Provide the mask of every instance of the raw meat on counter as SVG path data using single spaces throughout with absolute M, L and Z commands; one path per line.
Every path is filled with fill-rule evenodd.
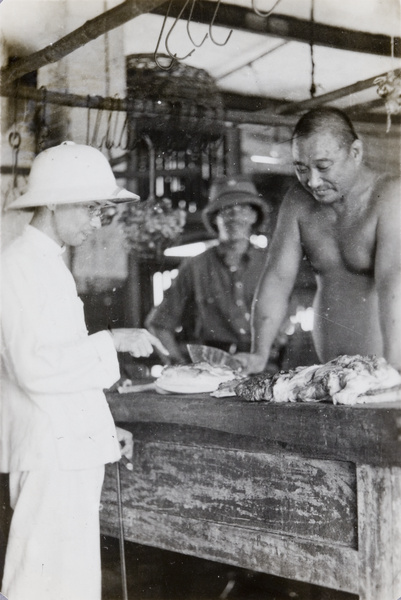
M 229 367 L 225 366 L 213 366 L 205 362 L 200 362 L 190 365 L 186 365 L 168 366 L 164 368 L 161 375 L 156 381 L 156 386 L 162 390 L 174 393 L 193 393 L 191 394 L 211 392 L 217 389 L 221 383 L 233 380 L 236 376 L 235 372 Z
M 225 394 L 226 384 L 222 384 L 213 395 L 218 396 L 231 395 L 235 394 L 251 402 L 265 401 L 278 403 L 289 402 L 315 402 L 330 401 L 336 404 L 352 404 L 378 401 L 379 397 L 383 400 L 401 399 L 401 375 L 383 358 L 378 358 L 374 356 L 353 356 L 343 355 L 324 364 L 301 367 L 285 372 L 280 372 L 270 376 L 262 373 L 239 380 L 234 387 L 234 381 L 229 383 L 229 391 Z

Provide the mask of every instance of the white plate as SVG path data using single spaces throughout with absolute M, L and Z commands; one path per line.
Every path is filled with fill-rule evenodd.
M 220 384 L 220 381 L 215 382 L 197 382 L 196 385 L 194 383 L 188 384 L 176 382 L 170 382 L 172 381 L 165 382 L 162 380 L 158 380 L 156 385 L 163 390 L 173 393 L 182 394 L 190 394 L 209 393 L 216 390 Z

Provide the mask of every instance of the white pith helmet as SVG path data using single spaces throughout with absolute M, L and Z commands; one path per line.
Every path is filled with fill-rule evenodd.
M 128 200 L 139 200 L 139 196 L 118 186 L 110 165 L 105 156 L 98 150 L 90 146 L 77 144 L 70 141 L 65 141 L 59 145 L 47 149 L 42 152 L 34 159 L 29 176 L 27 191 L 15 200 L 8 208 L 12 209 L 31 208 L 51 204 L 55 205 L 92 202 L 107 203 L 108 201 L 112 204 Z

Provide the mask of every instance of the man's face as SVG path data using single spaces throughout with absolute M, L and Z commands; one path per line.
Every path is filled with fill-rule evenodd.
M 329 132 L 318 132 L 307 136 L 295 139 L 292 147 L 295 168 L 298 179 L 305 189 L 310 192 L 319 203 L 328 204 L 339 201 L 347 197 L 356 180 L 357 170 L 362 158 L 361 143 L 356 139 L 351 146 L 341 145 L 341 140 Z
M 61 243 L 70 246 L 79 246 L 93 233 L 94 229 L 99 229 L 101 226 L 100 212 L 101 206 L 93 201 L 92 203 L 72 204 L 59 205 L 55 207 L 54 214 L 56 233 Z
M 226 207 L 220 210 L 216 217 L 216 224 L 219 234 L 219 239 L 222 241 L 232 241 L 244 239 L 249 239 L 253 225 L 257 222 L 257 212 L 251 205 L 245 204 L 239 204 Z

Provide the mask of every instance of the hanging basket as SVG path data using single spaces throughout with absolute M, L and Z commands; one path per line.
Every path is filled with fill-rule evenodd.
M 178 62 L 168 71 L 161 69 L 155 62 L 152 54 L 138 54 L 127 57 L 127 94 L 130 106 L 130 118 L 138 137 L 149 136 L 157 151 L 185 150 L 189 148 L 196 152 L 206 148 L 209 144 L 217 141 L 222 137 L 224 130 L 224 103 L 215 81 L 206 71 Z
M 122 223 L 125 237 L 125 243 L 128 250 L 135 252 L 138 257 L 144 259 L 148 259 L 161 258 L 165 249 L 174 244 L 174 243 L 182 233 L 186 222 L 186 214 L 184 210 L 180 209 L 174 209 L 170 199 L 165 198 L 163 199 L 149 199 L 145 201 L 134 204 L 127 205 L 119 219 Z

